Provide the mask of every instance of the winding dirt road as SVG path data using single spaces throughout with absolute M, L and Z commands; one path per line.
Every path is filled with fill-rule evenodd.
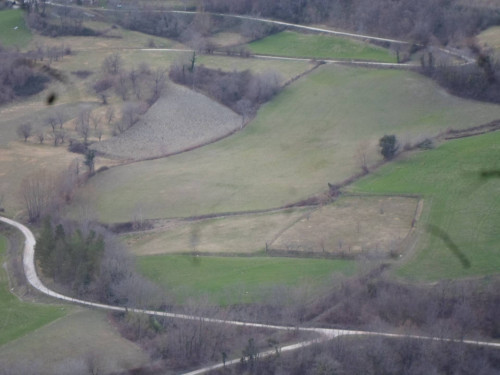
M 23 267 L 28 283 L 35 289 L 44 294 L 59 300 L 105 310 L 125 312 L 129 311 L 139 313 L 155 316 L 198 321 L 203 321 L 208 323 L 221 324 L 280 330 L 298 330 L 304 332 L 312 332 L 318 334 L 318 338 L 279 348 L 281 352 L 286 352 L 300 349 L 313 344 L 330 340 L 336 337 L 351 335 L 371 335 L 398 338 L 409 338 L 425 340 L 447 341 L 498 348 L 500 349 L 500 343 L 482 341 L 445 339 L 436 337 L 396 334 L 391 333 L 322 328 L 306 327 L 299 327 L 272 325 L 259 323 L 217 319 L 200 316 L 172 313 L 160 311 L 147 310 L 102 304 L 73 298 L 56 292 L 46 287 L 37 275 L 35 266 L 34 255 L 36 240 L 31 230 L 24 225 L 16 221 L 0 216 L 0 221 L 12 226 L 20 230 L 25 238 L 25 242 L 23 254 Z M 184 374 L 191 375 L 201 374 L 225 366 L 221 363 L 206 367 L 190 372 Z M 269 356 L 275 354 L 275 350 L 269 350 L 257 354 L 261 357 Z M 226 366 L 232 365 L 238 363 L 239 359 L 225 362 Z

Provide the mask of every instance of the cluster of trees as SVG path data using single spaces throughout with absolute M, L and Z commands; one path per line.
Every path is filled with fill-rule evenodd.
M 422 56 L 421 61 L 421 72 L 435 80 L 453 94 L 467 98 L 478 100 L 500 103 L 500 62 L 494 60 L 491 54 L 475 45 L 471 45 L 471 50 L 476 54 L 476 63 L 460 64 L 447 63 L 435 64 L 432 53 Z
M 105 303 L 124 306 L 158 308 L 166 302 L 163 293 L 153 284 L 136 273 L 134 261 L 118 239 L 95 222 L 87 220 L 76 222 L 59 218 L 53 219 L 47 215 L 42 223 L 35 250 L 37 265 L 44 276 L 51 279 L 54 283 L 56 288 L 68 294 Z
M 36 244 L 36 256 L 39 265 L 46 276 L 52 278 L 55 282 L 67 285 L 79 295 L 85 294 L 88 290 L 92 282 L 96 279 L 100 261 L 104 252 L 104 240 L 102 235 L 98 234 L 92 229 L 85 233 L 79 228 L 69 231 L 60 223 L 53 229 L 51 221 L 48 217 L 43 222 L 42 228 Z
M 36 66 L 32 63 L 31 54 L 18 52 L 10 49 L 4 48 L 0 45 L 0 105 L 7 103 L 20 96 L 24 96 L 36 94 L 45 88 L 45 84 L 49 81 L 49 77 L 45 74 L 39 71 Z
M 235 71 L 231 72 L 226 72 L 208 68 L 202 65 L 195 67 L 195 55 L 188 64 L 176 64 L 171 67 L 169 75 L 173 81 L 201 91 L 210 97 L 229 107 L 246 118 L 252 116 L 261 104 L 269 100 L 281 90 L 281 84 L 282 80 L 279 74 L 275 72 L 268 72 L 260 74 L 255 74 L 247 70 L 239 72 Z
M 500 351 L 495 348 L 485 348 L 449 342 L 418 340 L 407 338 L 392 339 L 379 337 L 359 336 L 354 338 L 340 337 L 329 342 L 302 349 L 292 354 L 281 354 L 263 358 L 256 357 L 252 363 L 243 362 L 235 366 L 212 372 L 210 374 L 255 374 L 276 375 L 280 374 L 297 375 L 322 375 L 326 374 L 355 375 L 397 375 L 401 374 L 412 375 L 446 375 L 450 374 L 481 375 L 497 374 L 500 370 Z
M 99 34 L 93 30 L 84 26 L 85 15 L 84 11 L 76 8 L 60 6 L 50 8 L 50 13 L 47 9 L 46 1 L 25 2 L 28 13 L 26 19 L 28 25 L 42 34 L 53 37 L 73 35 L 78 36 L 95 36 Z
M 284 20 L 295 23 L 326 23 L 332 26 L 346 28 L 358 32 L 397 37 L 413 41 L 420 44 L 426 44 L 436 37 L 443 44 L 470 36 L 487 27 L 500 22 L 500 11 L 463 6 L 463 2 L 456 0 L 424 0 L 416 2 L 411 0 L 264 0 L 203 0 L 203 9 L 214 12 L 246 14 L 255 14 L 266 17 Z

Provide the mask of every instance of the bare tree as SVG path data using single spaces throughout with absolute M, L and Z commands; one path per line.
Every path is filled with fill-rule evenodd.
M 368 173 L 369 172 L 368 161 L 368 155 L 369 143 L 365 141 L 360 143 L 356 149 L 355 157 L 358 164 L 360 166 L 364 173 Z
M 115 75 L 119 73 L 121 69 L 123 64 L 122 59 L 120 55 L 116 53 L 113 53 L 105 58 L 102 64 L 102 68 L 104 72 L 110 74 Z
M 90 124 L 91 110 L 90 108 L 86 108 L 81 110 L 79 114 L 77 119 L 76 130 L 80 136 L 84 138 L 84 143 L 87 144 L 88 138 L 90 134 Z
M 17 133 L 20 137 L 24 138 L 24 142 L 27 142 L 27 140 L 32 134 L 32 125 L 29 123 L 24 123 L 20 125 L 19 125 L 17 129 Z
M 114 107 L 108 107 L 105 114 L 105 120 L 106 120 L 108 125 L 112 122 L 115 116 L 115 112 L 113 108 Z
M 167 76 L 167 72 L 163 69 L 159 68 L 154 72 L 153 79 L 153 89 L 152 96 L 150 100 L 150 104 L 154 103 L 161 96 L 165 89 L 166 85 Z
M 41 218 L 46 213 L 50 206 L 54 197 L 54 179 L 44 170 L 40 170 L 32 175 L 26 177 L 22 182 L 20 192 L 26 208 L 30 222 L 35 222 Z
M 43 130 L 44 129 L 40 129 L 37 134 L 37 138 L 40 144 L 42 144 L 44 142 L 45 136 Z

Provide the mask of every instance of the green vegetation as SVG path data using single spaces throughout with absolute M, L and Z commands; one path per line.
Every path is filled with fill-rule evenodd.
M 32 37 L 31 33 L 27 27 L 24 20 L 22 10 L 4 10 L 0 12 L 0 44 L 6 46 L 13 46 L 24 47 L 28 44 Z
M 249 44 L 251 51 L 256 54 L 269 55 L 276 55 L 290 57 L 299 57 L 352 60 L 366 60 L 384 62 L 396 62 L 396 57 L 387 50 L 357 40 L 333 36 L 310 34 L 305 34 L 289 31 L 285 31 L 270 36 Z
M 52 321 L 65 315 L 65 309 L 60 307 L 34 304 L 21 302 L 17 297 L 10 293 L 8 278 L 3 266 L 0 270 L 0 315 L 2 318 L 0 321 L 0 346 L 8 342 L 24 335 Z M 7 247 L 7 240 L 4 236 L 0 235 L 0 264 L 4 264 L 4 259 Z
M 433 150 L 423 152 L 387 165 L 355 186 L 357 192 L 384 193 L 410 193 L 423 195 L 426 220 L 420 226 L 421 236 L 418 240 L 416 256 L 398 270 L 397 274 L 405 277 L 434 280 L 438 279 L 493 274 L 498 273 L 500 266 L 500 250 L 498 243 L 500 236 L 500 199 L 500 179 L 487 172 L 500 170 L 500 132 L 451 141 Z
M 196 150 L 165 159 L 136 163 L 111 169 L 91 179 L 88 187 L 96 194 L 96 206 L 102 220 L 109 222 L 131 221 L 137 201 L 142 203 L 144 218 L 182 217 L 219 212 L 262 209 L 280 206 L 327 190 L 327 182 L 334 183 L 342 181 L 361 170 L 355 151 L 361 146 L 366 150 L 369 163 L 379 160 L 378 139 L 385 134 L 396 134 L 403 142 L 442 131 L 449 127 L 464 128 L 488 122 L 500 117 L 500 106 L 465 100 L 449 95 L 429 80 L 413 73 L 402 71 L 365 69 L 326 65 L 289 86 L 280 94 L 261 108 L 256 118 L 245 129 L 226 139 Z
M 496 27 L 491 27 L 484 31 L 478 35 L 478 39 L 481 45 L 484 45 L 488 49 L 492 49 L 493 53 L 495 54 L 497 58 L 500 57 L 500 26 L 494 26 Z
M 138 268 L 142 273 L 161 285 L 182 300 L 192 297 L 208 296 L 208 298 L 221 304 L 248 303 L 264 297 L 267 288 L 282 285 L 296 285 L 309 282 L 319 284 L 326 282 L 332 273 L 339 272 L 349 274 L 354 271 L 355 265 L 354 261 L 341 260 L 307 259 L 260 257 L 216 257 L 158 255 L 138 257 Z

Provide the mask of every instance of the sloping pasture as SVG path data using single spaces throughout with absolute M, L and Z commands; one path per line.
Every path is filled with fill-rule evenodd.
M 384 134 L 397 134 L 404 142 L 451 128 L 465 128 L 500 118 L 500 106 L 459 99 L 448 94 L 432 82 L 416 74 L 403 71 L 359 69 L 330 65 L 326 65 L 292 84 L 274 99 L 261 108 L 255 120 L 242 131 L 229 138 L 197 150 L 165 159 L 138 163 L 114 168 L 99 175 L 90 182 L 88 188 L 95 190 L 100 218 L 108 222 L 118 222 L 131 220 L 137 201 L 147 207 L 143 213 L 145 218 L 182 217 L 219 212 L 262 209 L 281 206 L 327 190 L 327 182 L 336 183 L 360 171 L 355 151 L 361 146 L 367 150 L 370 163 L 379 160 L 376 144 Z
M 500 266 L 500 225 L 500 179 L 497 174 L 500 169 L 500 131 L 473 137 L 450 141 L 435 149 L 407 157 L 385 166 L 353 187 L 354 191 L 376 193 L 402 193 L 421 194 L 424 198 L 423 224 L 419 226 L 420 235 L 416 246 L 417 250 L 397 272 L 399 276 L 428 280 L 492 274 L 498 273 Z

